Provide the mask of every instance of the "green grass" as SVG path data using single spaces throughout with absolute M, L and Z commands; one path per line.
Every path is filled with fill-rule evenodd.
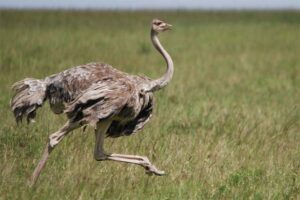
M 300 34 L 300 12 L 116 12 L 28 11 L 0 11 L 0 156 L 0 199 L 202 199 L 300 199 Z M 133 136 L 106 140 L 105 146 L 108 152 L 138 154 L 147 156 L 157 166 L 169 174 L 163 177 L 147 176 L 142 168 L 136 166 L 109 162 L 98 162 L 93 159 L 94 134 L 90 127 L 85 134 L 79 129 L 64 139 L 51 155 L 35 188 L 28 188 L 27 182 L 41 155 L 48 135 L 58 129 L 66 120 L 64 116 L 56 116 L 50 112 L 48 104 L 38 111 L 37 123 L 28 125 L 16 126 L 9 104 L 11 94 L 10 87 L 14 82 L 25 77 L 42 78 L 72 66 L 95 61 L 103 61 L 131 74 L 145 74 L 153 78 L 161 76 L 165 69 L 165 63 L 151 45 L 149 38 L 150 21 L 155 17 L 161 18 L 174 25 L 174 31 L 161 34 L 160 39 L 174 59 L 175 69 L 174 78 L 169 86 L 156 94 L 156 107 L 154 116 L 144 130 Z

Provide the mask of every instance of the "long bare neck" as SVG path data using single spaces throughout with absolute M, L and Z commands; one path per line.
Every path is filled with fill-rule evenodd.
M 167 64 L 167 69 L 165 73 L 162 77 L 152 81 L 144 87 L 143 88 L 145 92 L 153 92 L 160 89 L 164 87 L 169 83 L 172 78 L 174 70 L 173 62 L 171 57 L 168 53 L 163 47 L 160 42 L 155 31 L 151 30 L 151 39 L 154 46 L 164 58 Z

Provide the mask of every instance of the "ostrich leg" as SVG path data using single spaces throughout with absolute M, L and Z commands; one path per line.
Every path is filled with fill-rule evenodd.
M 165 172 L 157 169 L 149 160 L 147 157 L 143 156 L 134 155 L 118 154 L 112 154 L 107 157 L 107 160 L 117 161 L 120 162 L 124 162 L 139 165 L 145 168 L 147 174 L 152 175 L 152 174 L 160 176 L 165 175 Z
M 144 167 L 146 171 L 146 173 L 151 175 L 153 174 L 161 176 L 161 175 L 165 175 L 165 172 L 159 170 L 152 164 L 151 163 L 147 157 L 143 156 L 134 155 L 118 154 L 107 154 L 105 153 L 103 148 L 104 138 L 107 131 L 111 123 L 112 122 L 102 122 L 97 124 L 97 127 L 95 131 L 96 139 L 95 149 L 94 154 L 94 158 L 99 161 L 107 160 L 111 160 L 113 161 L 129 163 L 138 165 Z
M 95 131 L 96 142 L 95 143 L 94 156 L 95 160 L 100 161 L 106 160 L 107 159 L 107 155 L 104 151 L 103 147 L 105 135 L 108 129 L 111 124 L 111 121 L 107 120 L 108 121 L 102 121 L 97 123 Z
M 30 186 L 33 186 L 36 182 L 37 181 L 42 169 L 43 169 L 47 161 L 49 155 L 57 144 L 62 140 L 65 135 L 66 135 L 71 131 L 79 127 L 79 124 L 78 124 L 67 122 L 63 127 L 56 132 L 51 135 L 50 134 L 49 141 L 46 145 L 44 152 L 41 159 L 40 160 L 32 175 L 30 183 Z

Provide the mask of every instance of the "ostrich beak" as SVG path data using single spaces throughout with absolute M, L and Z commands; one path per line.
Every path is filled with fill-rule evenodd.
M 172 25 L 170 24 L 166 24 L 165 26 L 165 30 L 172 30 Z

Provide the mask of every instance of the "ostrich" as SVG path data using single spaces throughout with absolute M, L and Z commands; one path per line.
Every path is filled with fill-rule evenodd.
M 42 106 L 44 101 L 48 100 L 52 111 L 56 114 L 66 113 L 68 118 L 68 122 L 56 132 L 50 135 L 43 154 L 31 177 L 31 185 L 35 184 L 42 170 L 45 165 L 49 155 L 64 137 L 72 130 L 89 125 L 95 127 L 95 135 L 96 139 L 94 151 L 94 158 L 98 161 L 110 160 L 115 161 L 135 164 L 144 167 L 147 174 L 164 175 L 165 172 L 157 169 L 146 156 L 118 154 L 109 154 L 104 151 L 103 146 L 105 136 L 110 137 L 116 137 L 133 134 L 143 128 L 152 115 L 153 107 L 153 93 L 158 90 L 166 86 L 172 78 L 173 74 L 173 62 L 170 56 L 162 46 L 158 38 L 159 33 L 170 29 L 171 25 L 159 19 L 153 19 L 151 26 L 151 39 L 154 46 L 163 57 L 167 64 L 167 69 L 164 75 L 158 79 L 152 80 L 148 77 L 131 75 L 120 71 L 107 64 L 101 63 L 91 63 L 74 67 L 42 79 L 27 78 L 16 83 L 12 86 L 14 93 L 11 102 L 11 108 L 13 112 L 17 123 L 21 121 L 25 116 L 28 122 L 34 121 L 37 109 Z

